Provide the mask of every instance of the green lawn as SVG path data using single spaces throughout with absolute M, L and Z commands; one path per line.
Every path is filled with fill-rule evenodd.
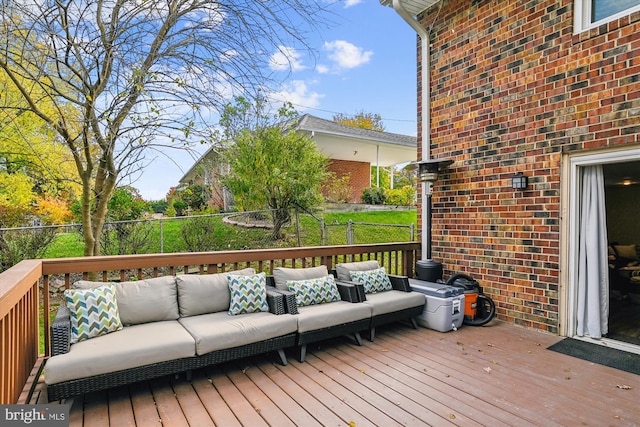
M 271 240 L 270 231 L 257 228 L 246 228 L 224 224 L 221 217 L 212 217 L 215 237 L 214 242 L 208 246 L 206 250 L 230 250 L 248 248 L 261 248 L 297 246 L 296 226 L 290 226 L 285 231 L 286 238 L 282 241 Z M 347 244 L 346 225 L 350 220 L 356 223 L 379 224 L 395 224 L 404 225 L 417 224 L 417 214 L 415 210 L 390 211 L 327 213 L 322 216 L 327 227 L 328 235 L 326 242 L 330 245 Z M 186 219 L 163 219 L 162 224 L 162 243 L 160 237 L 160 221 L 151 221 L 149 227 L 153 227 L 150 239 L 150 253 L 168 253 L 189 251 L 181 232 Z M 354 229 L 353 244 L 379 243 L 397 241 L 409 241 L 409 232 L 407 228 L 355 224 Z M 59 233 L 45 252 L 44 258 L 83 257 L 83 242 L 80 233 Z M 321 243 L 319 222 L 310 215 L 300 215 L 301 242 L 302 246 L 315 246 Z

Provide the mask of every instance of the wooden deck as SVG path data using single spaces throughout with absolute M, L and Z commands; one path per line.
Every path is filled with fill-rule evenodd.
M 640 376 L 566 356 L 546 349 L 561 338 L 496 321 L 484 327 L 464 327 L 456 332 L 442 333 L 425 329 L 414 330 L 399 324 L 380 329 L 374 343 L 366 341 L 361 348 L 344 338 L 309 348 L 306 362 L 301 364 L 291 355 L 288 366 L 277 365 L 275 355 L 265 355 L 194 372 L 193 382 L 171 377 L 74 398 L 71 409 L 71 426 L 268 426 L 396 426 L 449 425 L 472 426 L 640 426 Z M 35 396 L 43 400 L 44 392 Z

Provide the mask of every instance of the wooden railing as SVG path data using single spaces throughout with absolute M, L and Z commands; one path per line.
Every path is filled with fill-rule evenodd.
M 39 348 L 39 284 L 41 276 L 41 262 L 36 259 L 22 262 L 10 269 L 0 274 L 0 404 L 15 403 L 21 393 L 38 358 Z
M 51 305 L 49 288 L 53 280 L 63 280 L 66 288 L 79 278 L 103 281 L 115 281 L 138 280 L 150 277 L 188 273 L 201 274 L 221 272 L 249 267 L 272 274 L 274 267 L 283 266 L 298 268 L 326 265 L 331 270 L 338 262 L 346 262 L 375 259 L 391 273 L 413 277 L 416 258 L 420 251 L 420 242 L 344 246 L 336 246 L 195 253 L 182 253 L 50 259 L 23 261 L 0 275 L 0 339 L 2 346 L 0 350 L 0 404 L 16 403 L 25 385 L 39 358 L 39 319 L 41 313 L 49 314 Z M 49 334 L 44 333 L 45 358 L 50 355 Z M 49 315 L 42 315 L 44 331 L 49 331 Z M 39 285 L 42 285 L 42 295 L 39 299 Z

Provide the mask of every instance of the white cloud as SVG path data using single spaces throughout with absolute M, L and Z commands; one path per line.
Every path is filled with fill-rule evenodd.
M 328 51 L 328 58 L 335 62 L 338 68 L 343 69 L 349 69 L 354 68 L 366 63 L 371 59 L 373 52 L 371 51 L 365 51 L 361 48 L 343 40 L 337 40 L 330 42 L 325 42 L 323 46 L 324 50 Z
M 320 100 L 324 95 L 314 92 L 310 92 L 305 82 L 301 80 L 294 80 L 283 86 L 279 92 L 274 92 L 271 96 L 272 99 L 277 102 L 291 102 L 297 108 L 303 107 L 312 108 L 318 107 Z
M 278 71 L 284 71 L 290 69 L 293 71 L 297 71 L 304 70 L 306 67 L 302 64 L 301 55 L 295 48 L 284 46 L 279 46 L 278 51 L 272 55 L 269 60 L 269 65 L 271 69 Z
M 348 8 L 356 5 L 361 3 L 363 1 L 361 0 L 346 0 L 344 8 Z
M 329 67 L 328 67 L 324 65 L 319 65 L 316 67 L 316 71 L 321 74 L 325 74 L 329 72 L 330 71 Z

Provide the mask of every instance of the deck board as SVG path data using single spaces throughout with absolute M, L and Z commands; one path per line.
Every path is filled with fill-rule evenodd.
M 130 396 L 136 423 L 140 426 L 151 426 L 160 425 L 161 419 L 156 407 L 154 400 L 147 382 L 140 382 L 130 386 Z
M 70 419 L 70 426 L 171 426 L 306 426 L 330 425 L 381 426 L 397 425 L 574 426 L 640 426 L 640 376 L 578 359 L 547 350 L 559 337 L 495 321 L 484 327 L 464 327 L 456 332 L 442 333 L 422 328 L 414 330 L 400 324 L 379 328 L 375 342 L 364 341 L 363 346 L 356 346 L 351 340 L 340 338 L 310 346 L 305 363 L 299 363 L 290 351 L 288 366 L 278 365 L 272 355 L 258 356 L 195 371 L 191 382 L 173 376 L 73 398 Z M 38 382 L 39 391 L 43 391 L 43 383 Z M 33 396 L 47 396 L 44 391 Z
M 108 391 L 109 407 L 109 420 L 110 424 L 116 424 L 123 427 L 136 425 L 133 409 L 131 397 L 130 398 L 128 387 L 119 387 Z
M 215 425 L 227 426 L 232 427 L 241 426 L 239 421 L 227 405 L 222 397 L 214 387 L 211 379 L 206 376 L 202 370 L 195 372 L 192 381 L 194 388 L 198 394 L 203 405 L 209 414 Z

